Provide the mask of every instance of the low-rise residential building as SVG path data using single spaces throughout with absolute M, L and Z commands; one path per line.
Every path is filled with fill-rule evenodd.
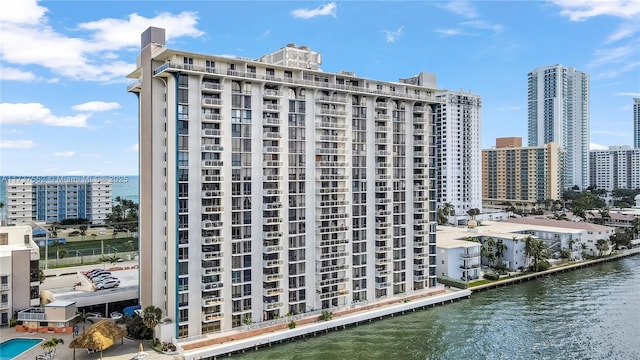
M 556 243 L 560 244 L 559 249 L 580 250 L 592 256 L 610 254 L 611 248 L 609 241 L 611 235 L 615 234 L 615 228 L 608 226 L 598 225 L 580 221 L 571 221 L 557 220 L 535 217 L 524 217 L 507 220 L 508 223 L 529 226 L 531 235 L 544 240 L 553 251 L 556 247 Z M 598 240 L 603 240 L 607 242 L 608 250 L 597 249 Z M 568 233 L 575 234 L 569 238 Z M 577 243 L 581 246 L 576 247 Z
M 442 232 L 438 231 L 436 240 L 437 258 L 437 272 L 438 276 L 444 276 L 455 279 L 460 279 L 466 281 L 477 279 L 480 277 L 481 273 L 480 253 L 481 247 L 480 243 L 470 241 L 458 240 L 447 235 L 456 234 L 452 232 Z
M 6 325 L 16 311 L 40 304 L 39 281 L 39 248 L 32 240 L 32 231 L 30 226 L 12 226 L 8 227 L 0 227 L 0 325 Z

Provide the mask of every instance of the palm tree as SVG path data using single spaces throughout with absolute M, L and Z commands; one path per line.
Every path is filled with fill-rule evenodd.
M 55 350 L 58 345 L 63 344 L 64 344 L 64 340 L 63 339 L 55 338 L 55 337 L 42 343 L 41 346 L 44 349 L 54 354 L 55 354 Z M 53 358 L 53 357 L 54 356 L 50 357 Z
M 77 322 L 82 322 L 83 328 L 83 332 L 85 329 L 85 322 L 89 319 L 90 315 L 84 311 L 82 312 L 76 312 L 76 318 Z
M 550 256 L 548 249 L 548 245 L 541 240 L 533 238 L 532 236 L 528 236 L 525 240 L 525 256 L 531 259 L 531 265 L 528 267 L 535 272 L 543 270 L 549 267 L 548 260 Z
M 496 245 L 496 244 L 495 240 L 491 237 L 490 237 L 482 244 L 481 249 L 481 255 L 485 257 L 488 261 L 490 266 L 493 267 L 496 259 L 496 255 L 493 251 L 493 249 Z
M 88 229 L 88 226 L 86 225 L 80 225 L 79 228 L 81 237 L 83 241 L 86 234 L 86 230 Z
M 608 251 L 609 251 L 609 245 L 608 241 L 603 239 L 599 239 L 596 243 L 596 249 L 598 250 L 599 254 L 598 256 L 604 256 L 602 255 Z
M 159 308 L 152 305 L 145 307 L 142 316 L 142 320 L 145 326 L 152 330 L 154 335 L 154 343 L 155 341 L 155 327 L 159 324 L 162 317 L 162 309 Z
M 480 214 L 480 210 L 477 208 L 471 208 L 473 209 L 469 209 L 467 212 L 468 215 L 471 216 L 472 220 L 475 220 L 475 216 Z
M 59 264 L 59 260 L 62 258 L 66 257 L 67 253 L 67 251 L 63 248 L 65 244 L 65 243 L 59 240 L 55 240 L 57 241 L 54 244 L 54 245 L 56 249 L 56 263 Z
M 112 254 L 114 255 L 108 255 L 106 256 L 104 255 L 99 258 L 100 261 L 104 263 L 110 263 L 113 267 L 120 259 L 121 261 L 121 257 L 118 256 L 117 253 Z
M 444 203 L 440 209 L 438 211 L 438 224 L 440 225 L 444 225 L 448 224 L 449 216 L 451 216 L 453 211 L 455 211 L 455 210 L 454 206 L 450 203 Z
M 127 241 L 123 244 L 124 249 L 128 251 L 134 251 L 134 248 L 133 241 L 131 240 Z

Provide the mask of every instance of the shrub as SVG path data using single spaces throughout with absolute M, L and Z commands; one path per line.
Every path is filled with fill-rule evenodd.
M 294 329 L 296 326 L 296 322 L 294 321 L 290 321 L 288 325 L 289 329 Z
M 442 276 L 438 276 L 437 278 L 437 282 L 447 286 L 463 289 L 466 289 L 469 285 L 464 281 L 451 278 Z
M 127 335 L 134 339 L 153 339 L 153 330 L 148 328 L 143 322 L 141 317 L 134 313 L 134 316 L 128 319 L 127 324 Z
M 495 280 L 499 280 L 499 275 L 494 273 L 485 273 L 483 276 L 485 279 L 495 281 Z
M 560 251 L 560 254 L 561 258 L 565 259 L 569 259 L 571 255 L 570 251 L 566 249 L 564 249 Z
M 321 316 L 320 315 L 320 320 L 328 321 L 332 319 L 332 312 L 325 310 L 323 310 Z

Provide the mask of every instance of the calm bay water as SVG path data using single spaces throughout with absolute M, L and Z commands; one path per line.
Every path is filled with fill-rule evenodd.
M 443 306 L 378 321 L 304 340 L 291 342 L 233 357 L 240 359 L 491 359 L 640 359 L 640 256 L 636 256 L 537 280 L 474 294 L 470 299 Z

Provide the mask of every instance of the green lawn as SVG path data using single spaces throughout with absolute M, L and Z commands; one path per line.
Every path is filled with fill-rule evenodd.
M 471 287 L 482 285 L 493 282 L 493 280 L 483 279 L 475 281 L 469 283 L 469 288 L 473 288 Z

